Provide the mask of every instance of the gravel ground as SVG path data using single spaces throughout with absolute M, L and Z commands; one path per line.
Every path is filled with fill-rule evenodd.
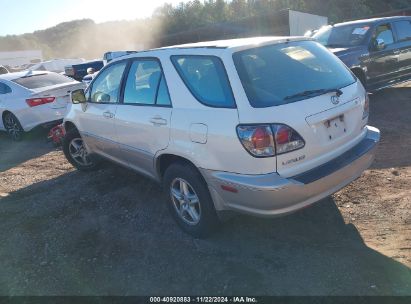
M 24 142 L 12 143 L 0 132 L 0 295 L 239 295 L 411 295 L 411 89 L 404 85 L 385 90 L 371 97 L 371 124 L 382 130 L 382 140 L 375 163 L 362 177 L 335 195 L 290 216 L 268 220 L 239 216 L 226 223 L 222 231 L 206 240 L 196 240 L 182 233 L 169 216 L 160 187 L 151 181 L 123 168 L 108 164 L 98 171 L 90 173 L 77 172 L 66 161 L 61 151 L 45 141 L 45 133 L 41 131 L 30 132 Z

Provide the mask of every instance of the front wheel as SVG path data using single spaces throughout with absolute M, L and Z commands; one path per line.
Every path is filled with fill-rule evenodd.
M 79 170 L 86 171 L 90 171 L 96 169 L 98 164 L 95 159 L 92 159 L 89 154 L 79 133 L 75 130 L 69 130 L 66 134 L 63 140 L 63 144 L 62 145 L 64 153 L 67 159 L 73 166 Z
M 19 121 L 15 115 L 11 113 L 6 113 L 3 120 L 4 126 L 10 138 L 14 141 L 21 141 L 23 137 L 24 133 L 24 131 Z
M 187 233 L 195 237 L 202 238 L 207 236 L 219 228 L 220 224 L 215 208 L 206 184 L 197 170 L 188 164 L 180 163 L 174 163 L 168 167 L 164 175 L 163 184 L 165 190 L 168 195 L 168 207 L 178 225 Z

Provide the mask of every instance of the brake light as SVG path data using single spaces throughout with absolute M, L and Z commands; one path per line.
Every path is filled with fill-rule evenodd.
M 45 104 L 54 102 L 55 98 L 56 97 L 47 97 L 43 98 L 35 98 L 27 99 L 26 102 L 30 107 L 33 107 Z
M 369 97 L 367 92 L 365 95 L 365 99 L 363 113 L 362 118 L 364 121 L 364 119 L 368 118 L 369 114 Z
M 256 157 L 269 157 L 275 155 L 275 150 L 272 131 L 269 125 L 243 126 L 237 126 L 237 132 L 241 142 L 246 149 L 251 154 Z
M 295 130 L 290 127 L 286 125 L 280 124 L 271 125 L 274 135 L 275 133 L 276 155 L 277 155 L 286 153 L 300 149 L 304 147 L 305 143 L 303 139 Z
M 301 136 L 294 130 L 286 125 L 280 124 L 273 124 L 269 125 L 241 125 L 237 127 L 237 133 L 240 140 L 245 149 L 252 155 L 255 157 L 269 157 L 293 151 L 304 147 L 305 143 Z

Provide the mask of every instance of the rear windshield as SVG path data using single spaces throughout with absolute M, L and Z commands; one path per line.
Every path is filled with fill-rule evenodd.
M 355 82 L 354 77 L 344 64 L 324 47 L 318 43 L 313 41 L 298 41 L 284 44 L 279 44 L 259 47 L 235 53 L 233 57 L 241 81 L 250 103 L 254 107 L 266 107 L 282 105 L 318 95 L 323 91 L 343 88 Z
M 27 76 L 13 80 L 13 82 L 14 82 L 28 89 L 36 89 L 60 84 L 73 82 L 74 80 L 72 79 L 59 74 L 52 73 L 49 73 L 45 74 L 39 74 Z

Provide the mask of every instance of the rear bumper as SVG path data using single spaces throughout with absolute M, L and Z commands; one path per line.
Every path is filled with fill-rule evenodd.
M 51 108 L 46 108 L 42 109 L 39 109 L 39 111 L 30 111 L 30 109 L 22 113 L 18 113 L 18 117 L 22 125 L 23 129 L 27 132 L 38 126 L 51 127 L 58 124 L 62 122 L 67 112 L 67 108 L 59 108 L 55 109 Z
M 368 126 L 366 137 L 358 144 L 338 157 L 318 167 L 298 175 L 288 178 L 283 178 L 277 173 L 273 173 L 261 175 L 246 175 L 208 170 L 203 169 L 202 172 L 208 184 L 217 211 L 233 210 L 258 216 L 269 217 L 288 214 L 305 207 L 326 197 L 336 192 L 360 176 L 371 164 L 374 159 L 375 151 L 380 138 L 380 133 L 378 129 Z M 236 194 L 222 189 L 223 185 L 237 189 Z

